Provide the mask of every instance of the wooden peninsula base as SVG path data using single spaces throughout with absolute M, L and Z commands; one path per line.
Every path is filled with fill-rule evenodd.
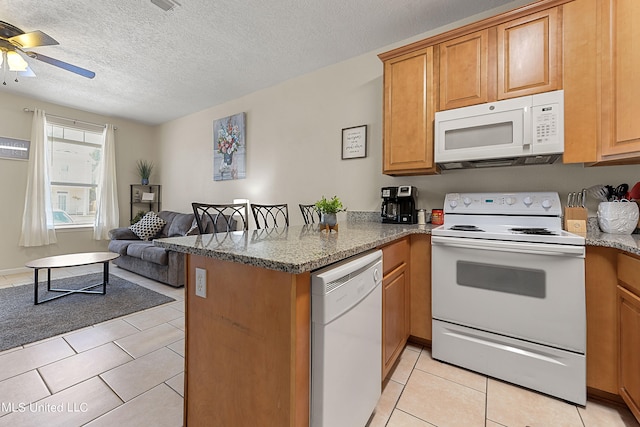
M 293 274 L 196 255 L 188 254 L 187 259 L 185 370 L 184 426 L 253 426 L 258 425 L 281 426 L 309 426 L 310 354 L 310 273 Z M 195 268 L 206 269 L 206 299 L 195 295 Z

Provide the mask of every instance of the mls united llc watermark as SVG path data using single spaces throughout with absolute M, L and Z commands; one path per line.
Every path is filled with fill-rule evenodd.
M 77 413 L 83 413 L 88 411 L 88 403 L 80 403 L 72 402 L 52 404 L 50 403 L 26 403 L 4 402 L 0 402 L 0 412 L 6 413 L 15 412 L 46 413 L 54 413 L 58 412 Z

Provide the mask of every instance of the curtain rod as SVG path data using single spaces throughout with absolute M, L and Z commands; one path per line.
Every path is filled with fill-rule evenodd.
M 46 116 L 48 116 L 77 123 L 104 128 L 106 126 L 103 124 L 98 124 L 90 122 L 79 120 L 74 119 L 56 115 L 45 113 Z M 33 113 L 34 111 L 35 110 L 31 109 L 25 107 L 23 110 L 25 112 L 29 112 Z M 117 127 L 114 127 L 114 130 L 117 130 Z

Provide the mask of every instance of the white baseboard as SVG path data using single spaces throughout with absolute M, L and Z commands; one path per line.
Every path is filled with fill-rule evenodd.
M 32 271 L 32 269 L 25 267 L 19 267 L 21 268 L 16 268 L 10 269 L 0 270 L 0 276 L 4 276 L 16 274 L 27 273 Z

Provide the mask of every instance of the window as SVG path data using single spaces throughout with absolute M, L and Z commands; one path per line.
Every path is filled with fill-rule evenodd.
M 66 120 L 51 119 L 47 118 L 47 133 L 50 157 L 51 200 L 55 227 L 60 228 L 81 225 L 93 225 L 96 213 L 96 199 L 98 187 L 99 169 L 103 146 L 103 129 L 98 127 L 79 125 L 72 122 L 65 124 Z

